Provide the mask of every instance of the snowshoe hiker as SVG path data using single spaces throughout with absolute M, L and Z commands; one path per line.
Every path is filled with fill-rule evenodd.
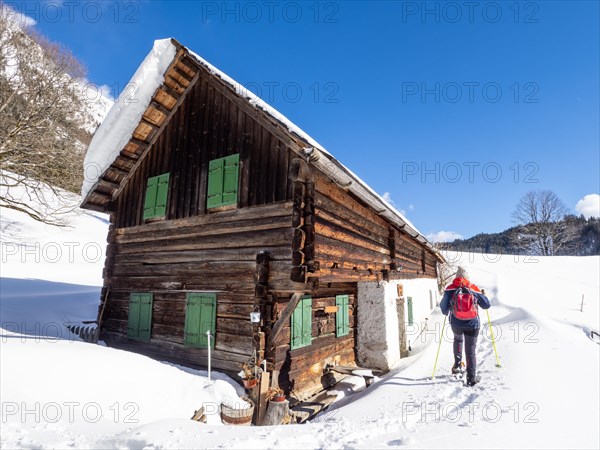
M 484 310 L 490 308 L 490 303 L 484 292 L 477 286 L 469 281 L 469 276 L 466 270 L 459 266 L 453 282 L 447 287 L 441 300 L 440 307 L 444 315 L 450 314 L 450 323 L 454 336 L 453 348 L 454 356 L 453 374 L 460 373 L 463 366 L 462 360 L 463 342 L 465 346 L 466 372 L 467 375 L 466 384 L 473 387 L 479 380 L 476 368 L 476 346 L 480 328 L 480 322 L 477 307 L 481 306 Z

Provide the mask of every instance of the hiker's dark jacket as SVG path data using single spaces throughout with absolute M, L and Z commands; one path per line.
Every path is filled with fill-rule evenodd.
M 462 328 L 479 329 L 480 327 L 479 315 L 473 319 L 465 320 L 458 319 L 451 314 L 450 307 L 450 303 L 456 289 L 457 289 L 461 286 L 467 287 L 473 294 L 476 300 L 478 306 L 484 309 L 490 308 L 490 301 L 486 296 L 482 294 L 478 286 L 469 282 L 466 278 L 455 278 L 453 282 L 446 288 L 440 304 L 441 311 L 446 316 L 450 311 L 450 324 L 456 327 Z

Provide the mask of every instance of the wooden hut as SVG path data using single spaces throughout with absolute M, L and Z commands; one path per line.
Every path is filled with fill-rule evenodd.
M 149 80 L 150 95 L 139 100 L 137 115 L 118 103 L 92 141 L 85 163 L 99 167 L 99 174 L 84 187 L 82 207 L 111 215 L 99 318 L 100 336 L 108 345 L 193 367 L 206 366 L 210 332 L 212 368 L 237 373 L 245 361 L 266 361 L 274 383 L 300 397 L 322 387 L 326 365 L 356 365 L 360 331 L 358 291 L 360 283 L 384 283 L 399 280 L 428 279 L 435 285 L 436 263 L 441 260 L 431 245 L 406 219 L 324 149 L 276 111 L 175 40 L 158 40 L 142 72 L 160 71 L 158 81 Z M 260 312 L 260 322 L 250 322 L 251 312 Z

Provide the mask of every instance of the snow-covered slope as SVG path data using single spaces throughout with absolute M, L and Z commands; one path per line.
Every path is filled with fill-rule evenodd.
M 61 228 L 36 221 L 16 210 L 0 207 L 0 254 L 3 278 L 22 278 L 69 283 L 79 285 L 100 286 L 102 282 L 102 270 L 104 266 L 104 257 L 108 227 L 108 217 L 104 214 L 86 211 L 76 207 L 81 202 L 78 195 L 58 190 L 60 197 L 55 196 L 52 190 L 42 186 L 37 194 L 41 195 L 56 218 L 67 225 Z M 20 186 L 11 189 L 11 196 L 31 204 L 35 203 L 39 210 L 45 211 L 36 198 L 30 198 L 29 192 Z
M 6 259 L 6 241 L 79 243 L 104 241 L 106 224 L 99 217 L 85 213 L 75 219 L 76 229 L 55 233 L 52 229 L 40 228 L 21 215 L 0 211 L 3 227 L 9 217 L 11 236 L 2 243 L 2 277 L 0 285 L 0 396 L 2 400 L 1 448 L 386 448 L 402 446 L 409 448 L 598 448 L 600 344 L 590 338 L 590 331 L 599 329 L 599 257 L 557 257 L 530 259 L 508 256 L 449 254 L 448 258 L 469 268 L 473 281 L 485 287 L 493 303 L 490 313 L 502 367 L 498 369 L 488 328 L 484 327 L 477 347 L 481 384 L 470 389 L 447 377 L 452 363 L 450 330 L 446 324 L 436 379 L 431 378 L 443 317 L 437 309 L 421 342 L 414 343 L 412 356 L 401 361 L 396 369 L 362 392 L 358 380 L 351 380 L 338 386 L 340 400 L 310 424 L 273 427 L 222 427 L 216 407 L 222 400 L 235 401 L 237 394 L 224 377 L 211 385 L 205 373 L 167 365 L 139 355 L 80 342 L 67 334 L 53 333 L 62 321 L 76 321 L 94 317 L 98 302 L 101 264 L 65 263 L 57 271 L 50 261 L 18 261 L 13 254 Z M 189 421 L 189 417 L 203 402 L 209 410 L 209 425 Z

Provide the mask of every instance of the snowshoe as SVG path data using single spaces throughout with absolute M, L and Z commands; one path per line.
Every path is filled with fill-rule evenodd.
M 451 371 L 454 378 L 459 379 L 460 379 L 464 376 L 465 370 L 465 364 L 461 361 L 460 363 L 453 366 Z
M 466 382 L 466 386 L 471 387 L 477 384 L 481 381 L 481 376 L 479 375 L 477 375 L 473 378 L 467 378 Z

